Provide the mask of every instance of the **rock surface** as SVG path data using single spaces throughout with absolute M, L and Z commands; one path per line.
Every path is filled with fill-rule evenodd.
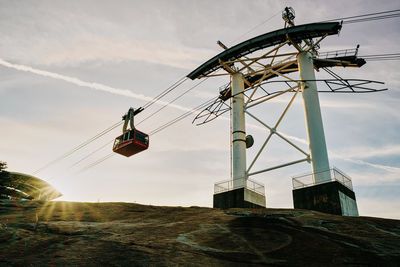
M 400 266 L 400 221 L 368 217 L 344 217 L 303 210 L 281 209 L 238 209 L 224 210 L 196 207 L 170 207 L 148 206 L 130 203 L 93 203 L 28 201 L 22 202 L 3 200 L 0 204 L 0 266 L 7 266 L 83 266 L 169 266 L 173 265 L 196 266 L 257 266 L 262 265 L 287 266 Z

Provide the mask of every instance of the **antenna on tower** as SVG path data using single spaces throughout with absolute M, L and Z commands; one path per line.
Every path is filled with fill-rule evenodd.
M 294 10 L 292 7 L 285 7 L 285 8 L 282 13 L 282 17 L 285 22 L 285 23 L 284 27 L 286 28 L 294 26 L 295 11 Z

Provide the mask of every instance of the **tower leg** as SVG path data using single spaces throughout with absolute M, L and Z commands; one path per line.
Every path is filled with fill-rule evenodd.
M 300 52 L 297 58 L 301 80 L 308 80 L 304 82 L 303 81 L 301 86 L 305 111 L 306 124 L 307 128 L 311 158 L 312 170 L 314 174 L 313 178 L 315 183 L 320 183 L 330 181 L 329 163 L 324 133 L 317 88 L 315 77 L 313 61 L 311 54 L 308 52 Z
M 248 181 L 246 166 L 246 138 L 245 125 L 244 102 L 244 79 L 242 73 L 236 73 L 232 75 L 231 86 L 232 93 L 231 104 L 232 109 L 231 112 L 231 163 L 232 169 L 230 181 L 225 181 L 214 184 L 215 192 L 213 198 L 213 207 L 225 209 L 230 208 L 258 208 L 265 207 L 265 202 L 264 186 L 253 181 Z M 258 188 L 262 187 L 262 193 L 260 190 L 256 191 L 256 184 Z
M 242 187 L 245 185 L 247 179 L 246 168 L 246 140 L 245 125 L 244 102 L 244 84 L 243 77 L 241 73 L 236 73 L 231 76 L 232 78 L 232 99 L 231 97 L 232 105 L 232 133 L 231 131 L 232 139 L 232 176 L 233 188 L 237 188 Z

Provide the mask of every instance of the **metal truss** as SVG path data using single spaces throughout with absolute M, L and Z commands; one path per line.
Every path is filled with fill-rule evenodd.
M 268 80 L 259 84 L 254 88 L 247 88 L 244 93 L 246 100 L 245 106 L 249 108 L 258 105 L 281 95 L 287 92 L 294 92 L 293 87 L 300 82 L 304 82 L 309 80 L 282 80 L 268 81 Z M 368 93 L 389 90 L 386 88 L 372 88 L 384 84 L 383 82 L 360 79 L 344 79 L 338 76 L 336 79 L 321 79 L 313 80 L 320 84 L 324 84 L 327 89 L 319 90 L 317 91 L 321 93 Z M 230 110 L 230 104 L 225 102 L 232 97 L 230 93 L 230 82 L 223 91 L 220 92 L 220 96 L 216 98 L 213 102 L 196 116 L 193 121 L 197 125 L 201 125 L 210 122 Z M 270 90 L 266 89 L 267 86 L 274 87 L 272 86 L 279 83 L 287 85 L 289 89 L 283 90 Z M 262 92 L 262 95 L 255 97 L 256 89 L 262 89 L 257 92 Z M 252 96 L 249 96 L 245 93 L 253 90 Z M 328 72 L 332 72 L 331 70 L 327 69 Z
M 197 121 L 196 125 L 198 126 L 209 122 L 217 118 L 225 113 L 231 109 L 230 105 L 228 104 L 223 100 L 219 98 L 216 98 L 208 107 L 203 110 L 194 118 L 192 123 L 194 123 Z
M 269 134 L 254 158 L 250 164 L 247 170 L 247 175 L 249 176 L 265 172 L 284 167 L 306 161 L 310 163 L 310 154 L 306 152 L 298 146 L 292 142 L 282 134 L 277 131 L 277 127 L 279 126 L 299 92 L 301 87 L 297 86 L 291 89 L 295 92 L 281 115 L 277 121 L 274 126 L 271 127 L 252 114 L 246 109 L 245 113 L 251 117 L 269 130 Z M 277 136 L 306 156 L 305 158 L 298 160 L 286 163 L 276 166 L 253 172 L 250 171 L 265 148 L 271 139 L 273 135 Z

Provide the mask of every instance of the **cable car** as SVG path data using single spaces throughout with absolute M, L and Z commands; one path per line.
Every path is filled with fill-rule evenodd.
M 114 142 L 113 148 L 113 152 L 129 157 L 142 151 L 148 149 L 149 145 L 149 136 L 146 134 L 138 130 L 134 127 L 134 123 L 133 119 L 136 114 L 143 110 L 142 108 L 135 110 L 132 108 L 130 108 L 127 114 L 122 117 L 125 122 L 123 128 L 123 134 L 117 137 Z M 130 129 L 127 129 L 128 123 L 130 123 Z

